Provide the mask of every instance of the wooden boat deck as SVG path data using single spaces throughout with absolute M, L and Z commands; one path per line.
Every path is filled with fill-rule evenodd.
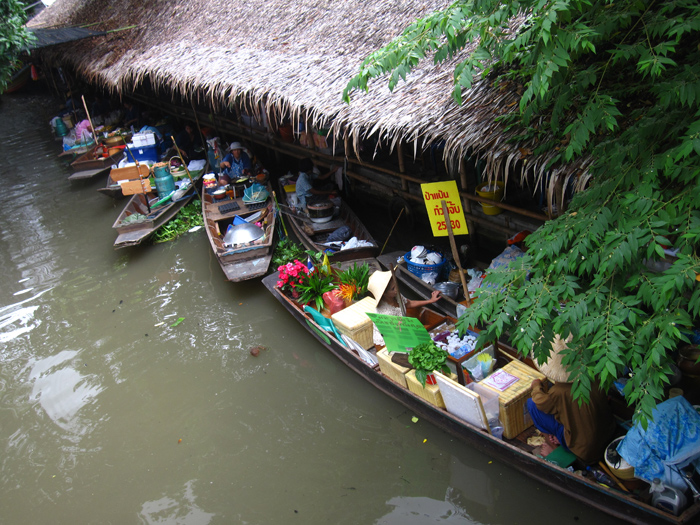
M 330 262 L 337 262 L 370 257 L 374 257 L 379 251 L 379 246 L 362 222 L 345 202 L 341 201 L 339 209 L 331 220 L 324 223 L 313 222 L 305 213 L 287 211 L 285 215 L 299 241 L 309 250 L 320 252 L 326 251 L 330 247 L 323 244 L 331 233 L 341 227 L 346 226 L 350 228 L 351 234 L 359 240 L 369 241 L 373 245 L 334 251 L 328 254 Z M 290 210 L 286 192 L 282 187 L 280 191 L 281 202 L 287 210 Z
M 265 205 L 262 209 L 254 205 L 252 210 L 240 197 L 233 199 L 228 198 L 216 200 L 203 189 L 201 198 L 203 215 L 208 238 L 212 249 L 228 281 L 237 282 L 257 278 L 266 274 L 270 264 L 274 250 L 276 217 L 271 189 L 267 187 L 270 194 Z M 228 225 L 232 224 L 236 215 L 244 219 L 257 213 L 262 212 L 261 219 L 267 221 L 264 227 L 265 235 L 261 238 L 253 242 L 231 247 L 224 245 L 223 238 Z M 238 209 L 221 213 L 221 207 L 228 205 L 237 205 Z

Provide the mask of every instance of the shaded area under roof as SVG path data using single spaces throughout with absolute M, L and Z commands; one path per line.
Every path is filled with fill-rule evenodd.
M 27 47 L 27 50 L 32 50 L 83 39 L 86 38 L 105 35 L 106 31 L 101 31 L 76 27 L 66 27 L 62 28 L 29 28 L 29 30 L 37 39 Z

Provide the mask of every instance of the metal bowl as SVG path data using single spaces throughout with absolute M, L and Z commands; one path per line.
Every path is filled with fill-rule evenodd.
M 224 244 L 231 245 L 231 246 L 248 243 L 252 242 L 259 239 L 264 236 L 264 230 L 254 224 L 248 223 L 232 226 L 226 233 L 223 240 Z

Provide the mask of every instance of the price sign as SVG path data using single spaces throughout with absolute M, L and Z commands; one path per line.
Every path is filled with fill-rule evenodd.
M 434 236 L 448 236 L 448 231 L 447 226 L 443 212 L 442 204 L 442 200 L 446 201 L 451 223 L 452 230 L 455 235 L 469 234 L 457 186 L 456 181 L 445 181 L 447 182 L 430 183 L 421 185 L 421 189 L 423 193 L 424 200 Z
M 418 319 L 411 317 L 403 317 L 372 313 L 367 313 L 367 315 L 374 323 L 384 339 L 388 351 L 393 352 L 401 352 L 405 353 L 418 344 L 431 341 L 430 335 L 423 325 Z

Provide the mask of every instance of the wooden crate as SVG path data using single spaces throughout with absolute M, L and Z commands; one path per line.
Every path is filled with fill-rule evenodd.
M 519 380 L 502 392 L 492 388 L 480 381 L 480 385 L 496 393 L 499 398 L 499 417 L 504 429 L 503 436 L 511 440 L 533 424 L 526 407 L 527 399 L 531 397 L 531 384 L 534 379 L 545 380 L 545 376 L 535 369 L 515 359 L 504 366 L 503 370 L 519 378 Z
M 331 319 L 340 333 L 351 338 L 359 344 L 365 349 L 374 348 L 373 331 L 373 324 L 366 312 L 376 312 L 376 300 L 371 297 L 367 297 L 332 315 Z
M 408 387 L 405 375 L 411 369 L 394 363 L 391 359 L 391 355 L 386 348 L 381 349 L 376 353 L 379 363 L 380 371 L 390 379 L 404 388 L 408 388 Z

